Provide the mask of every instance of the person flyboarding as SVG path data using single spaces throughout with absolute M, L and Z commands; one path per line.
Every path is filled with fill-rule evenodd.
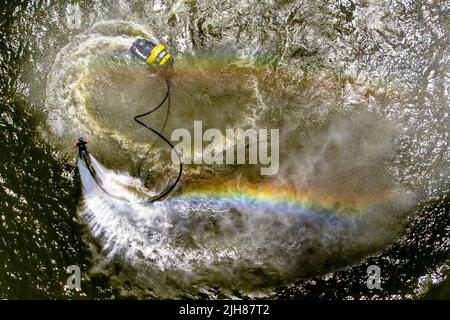
M 75 143 L 75 139 L 72 140 L 72 145 L 75 149 L 77 146 L 78 150 L 78 154 L 81 159 L 85 154 L 86 156 L 88 155 L 88 151 L 86 145 L 87 144 L 91 141 L 89 140 L 85 141 L 81 136 L 78 140 L 79 141 Z

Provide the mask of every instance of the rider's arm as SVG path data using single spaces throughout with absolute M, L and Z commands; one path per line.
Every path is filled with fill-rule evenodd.
M 88 140 L 84 143 L 88 144 L 90 141 L 91 140 Z
M 73 148 L 76 148 L 77 146 L 75 142 L 75 139 L 73 139 L 71 143 L 72 143 Z

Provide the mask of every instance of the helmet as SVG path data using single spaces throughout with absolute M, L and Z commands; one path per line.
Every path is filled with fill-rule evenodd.
M 83 142 L 83 138 L 81 137 L 79 137 L 78 141 L 81 142 Z

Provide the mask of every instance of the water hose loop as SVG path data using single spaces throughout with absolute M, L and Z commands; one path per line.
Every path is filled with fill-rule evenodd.
M 179 172 L 175 182 L 168 187 L 159 194 L 148 199 L 148 203 L 151 203 L 165 199 L 175 188 L 179 181 L 181 177 L 183 168 L 181 158 L 178 152 L 175 148 L 173 144 L 169 140 L 156 130 L 138 119 L 147 116 L 156 111 L 168 100 L 168 108 L 170 108 L 170 80 L 167 74 L 165 76 L 165 80 L 167 88 L 165 96 L 159 104 L 151 110 L 133 117 L 134 121 L 138 123 L 155 134 L 164 141 L 171 147 L 172 151 L 176 153 L 179 163 Z

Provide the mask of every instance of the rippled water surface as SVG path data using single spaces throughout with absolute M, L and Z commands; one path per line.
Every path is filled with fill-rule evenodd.
M 282 298 L 358 299 L 449 298 L 448 265 L 450 249 L 449 188 L 449 3 L 445 1 L 148 1 L 81 1 L 80 28 L 67 27 L 67 1 L 34 1 L 10 2 L 0 7 L 1 66 L 0 131 L 2 138 L 0 177 L 0 298 Z M 176 173 L 166 146 L 133 121 L 133 116 L 146 111 L 162 99 L 166 85 L 159 73 L 134 59 L 127 49 L 140 36 L 165 43 L 176 59 L 171 75 L 171 107 L 164 133 L 168 136 L 179 127 L 194 133 L 194 120 L 202 121 L 203 129 L 252 128 L 276 128 L 280 130 L 280 172 L 271 176 L 260 176 L 260 165 L 186 165 L 180 185 L 168 200 L 150 206 L 143 203 L 146 195 L 159 193 Z M 100 189 L 83 163 L 78 161 L 69 141 L 79 136 L 90 138 L 91 160 L 101 185 L 112 197 Z M 65 288 L 68 265 L 79 265 L 83 274 L 80 292 Z M 382 290 L 368 290 L 366 269 L 373 264 L 381 268 Z M 145 120 L 161 130 L 168 109 L 161 109 Z

